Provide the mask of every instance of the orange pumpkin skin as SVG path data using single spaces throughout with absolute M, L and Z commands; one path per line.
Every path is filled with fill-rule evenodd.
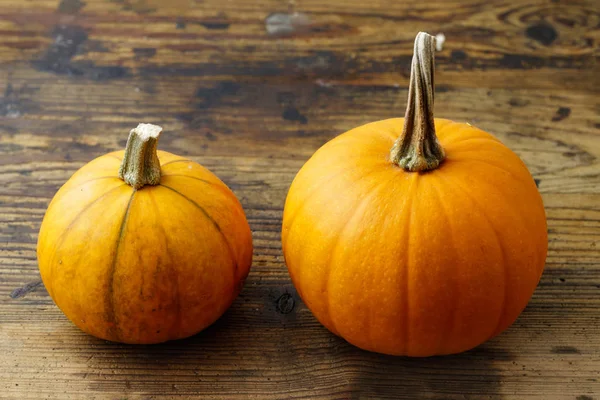
M 447 156 L 439 168 L 423 173 L 407 172 L 389 161 L 390 149 L 403 130 L 403 117 L 366 124 L 337 137 L 319 149 L 297 174 L 287 196 L 283 217 L 282 240 L 285 259 L 293 282 L 303 300 L 319 321 L 334 333 L 363 349 L 392 355 L 425 356 L 451 354 L 471 349 L 503 331 L 513 323 L 530 299 L 543 271 L 547 250 L 546 218 L 542 200 L 531 175 L 519 157 L 490 134 L 471 126 L 435 118 L 436 134 Z
M 72 322 L 84 331 L 99 338 L 126 343 L 150 344 L 191 336 L 209 326 L 223 314 L 237 296 L 249 271 L 252 257 L 252 243 L 250 229 L 239 201 L 223 182 L 201 165 L 166 152 L 158 151 L 162 175 L 160 185 L 143 187 L 136 191 L 117 176 L 124 151 L 101 156 L 84 166 L 72 176 L 53 198 L 42 223 L 37 250 L 40 271 L 44 284 L 53 300 Z

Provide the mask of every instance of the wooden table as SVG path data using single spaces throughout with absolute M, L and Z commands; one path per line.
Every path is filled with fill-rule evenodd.
M 0 105 L 0 399 L 420 399 L 600 399 L 600 234 L 600 3 L 594 0 L 470 1 L 297 0 L 294 6 L 283 1 L 175 0 L 0 0 L 0 85 L 4 93 Z M 299 299 L 286 271 L 280 244 L 281 217 L 286 192 L 296 172 L 317 148 L 341 132 L 370 121 L 403 115 L 414 36 L 419 30 L 445 34 L 447 41 L 437 56 L 436 115 L 476 125 L 495 134 L 522 157 L 536 178 L 547 208 L 550 246 L 545 273 L 528 308 L 507 332 L 474 350 L 455 356 L 415 359 L 381 356 L 356 349 L 323 329 Z M 252 272 L 238 300 L 216 324 L 193 338 L 155 346 L 133 346 L 108 343 L 83 334 L 66 320 L 40 284 L 35 252 L 38 229 L 49 200 L 74 171 L 96 156 L 124 147 L 128 131 L 142 120 L 165 126 L 160 148 L 197 160 L 221 177 L 241 199 L 253 231 L 255 248 Z

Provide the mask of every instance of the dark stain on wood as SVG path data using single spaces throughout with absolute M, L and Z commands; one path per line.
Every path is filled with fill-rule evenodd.
M 468 57 L 466 53 L 464 51 L 460 50 L 453 50 L 451 53 L 450 58 L 452 62 L 457 63 L 463 63 Z
M 186 24 L 185 20 L 181 17 L 177 17 L 176 22 L 176 29 L 181 30 L 186 28 Z
M 128 69 L 121 66 L 96 66 L 92 60 L 71 61 L 74 56 L 84 51 L 83 44 L 88 40 L 88 34 L 82 27 L 75 25 L 58 25 L 52 31 L 51 36 L 54 40 L 41 58 L 32 62 L 35 68 L 41 71 L 52 72 L 60 75 L 64 75 L 87 78 L 97 81 L 101 81 L 125 77 L 128 73 Z
M 586 395 L 580 395 L 576 397 L 576 400 L 594 400 L 594 398 L 590 396 Z
M 580 352 L 576 347 L 570 346 L 555 346 L 551 348 L 551 353 L 556 354 L 580 354 Z
M 97 66 L 91 61 L 83 60 L 81 61 L 71 63 L 76 76 L 81 76 L 96 81 L 103 81 L 122 78 L 130 74 L 128 68 L 120 66 Z
M 524 107 L 530 104 L 530 101 L 525 99 L 515 98 L 514 97 L 509 100 L 509 105 L 513 107 Z
M 229 18 L 225 12 L 219 12 L 216 16 L 203 19 L 197 22 L 200 25 L 209 30 L 227 30 L 231 24 Z
M 50 34 L 54 41 L 49 47 L 41 59 L 37 60 L 34 64 L 39 70 L 53 72 L 59 74 L 74 74 L 72 70 L 71 61 L 78 51 L 79 46 L 83 44 L 88 38 L 88 34 L 82 27 L 74 25 L 57 25 Z
M 545 22 L 539 22 L 539 23 L 532 25 L 527 28 L 525 32 L 526 36 L 546 46 L 550 45 L 558 38 L 558 34 L 554 27 L 550 24 Z
M 295 105 L 296 99 L 296 94 L 289 92 L 278 92 L 277 95 L 277 102 L 283 106 L 282 117 L 284 120 L 298 122 L 302 124 L 307 124 L 308 120 L 306 116 L 300 113 L 300 112 Z
M 156 11 L 156 8 L 147 4 L 145 0 L 109 0 L 110 2 L 122 5 L 122 11 L 132 11 L 140 15 L 145 15 Z
M 281 91 L 276 94 L 276 101 L 283 106 L 290 106 L 294 104 L 296 100 L 296 95 L 294 92 L 288 91 Z
M 10 294 L 10 298 L 15 299 L 23 297 L 32 292 L 42 285 L 42 281 L 38 279 L 38 281 L 28 283 L 22 287 L 13 290 Z
M 302 124 L 307 124 L 308 120 L 306 116 L 300 113 L 298 109 L 292 106 L 288 106 L 283 110 L 282 117 L 284 119 L 290 121 L 294 121 L 299 122 Z
M 200 26 L 201 25 L 207 29 L 214 30 L 225 30 L 229 28 L 230 24 L 229 22 L 224 21 L 220 21 L 214 20 L 216 21 L 208 21 L 200 22 Z
M 222 101 L 223 97 L 236 95 L 241 87 L 238 83 L 230 81 L 223 82 L 220 82 L 213 87 L 205 88 L 198 88 L 195 94 L 195 98 L 198 100 L 195 106 L 199 109 L 206 109 L 218 105 Z
M 210 141 L 216 141 L 217 139 L 217 138 L 214 134 L 209 131 L 205 133 L 205 137 Z
M 571 110 L 570 108 L 566 107 L 559 107 L 552 119 L 553 122 L 557 122 L 562 120 L 570 116 Z
M 18 89 L 14 89 L 12 84 L 8 81 L 2 98 L 0 101 L 0 116 L 11 118 L 17 118 L 27 113 L 32 112 L 39 111 L 39 106 L 35 104 L 33 100 L 30 98 L 32 94 L 38 91 L 40 89 L 34 89 L 24 85 Z
M 67 14 L 75 14 L 81 10 L 86 4 L 86 3 L 80 0 L 62 0 L 59 4 L 57 11 L 60 13 Z
M 157 51 L 156 48 L 133 48 L 133 51 L 137 59 L 150 58 L 151 58 L 156 55 Z
M 547 63 L 545 59 L 539 57 L 527 55 L 515 54 L 504 54 L 499 61 L 500 66 L 504 68 L 511 69 L 521 69 L 538 68 L 543 67 Z
M 534 183 L 535 181 L 536 187 L 540 188 L 539 187 L 541 182 L 541 179 L 534 178 Z
M 148 80 L 139 85 L 138 89 L 142 92 L 150 94 L 154 94 L 157 93 L 156 83 L 152 80 Z

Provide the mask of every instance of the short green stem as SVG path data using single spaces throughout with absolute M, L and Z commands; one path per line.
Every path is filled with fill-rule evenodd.
M 157 154 L 157 147 L 158 139 L 162 130 L 160 126 L 149 124 L 139 124 L 136 128 L 131 130 L 129 136 L 126 147 L 124 156 L 119 171 L 119 177 L 135 189 L 139 189 L 146 185 L 159 185 L 161 176 L 160 163 Z
M 433 111 L 434 105 L 434 67 L 435 37 L 420 31 L 415 40 L 411 71 L 408 100 L 404 123 L 403 131 L 392 147 L 390 154 L 391 161 L 407 171 L 416 172 L 432 170 L 438 167 L 444 160 L 445 154 L 436 136 Z

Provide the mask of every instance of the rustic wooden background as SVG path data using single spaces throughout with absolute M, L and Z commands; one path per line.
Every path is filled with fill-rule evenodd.
M 188 399 L 194 396 L 215 399 L 600 399 L 600 155 L 600 3 L 596 0 L 469 1 L 299 0 L 294 3 L 276 0 L 0 0 L 0 179 L 0 399 Z M 423 359 L 394 358 L 368 353 L 352 347 L 321 327 L 298 298 L 285 268 L 279 239 L 284 198 L 295 173 L 317 148 L 340 132 L 370 121 L 404 114 L 413 38 L 419 30 L 446 34 L 445 48 L 437 54 L 437 116 L 468 122 L 496 134 L 525 160 L 537 180 L 547 208 L 550 246 L 545 274 L 529 306 L 511 329 L 481 347 L 461 355 Z M 253 231 L 255 250 L 252 272 L 238 300 L 216 324 L 194 338 L 162 345 L 138 347 L 109 343 L 84 335 L 66 320 L 40 284 L 35 252 L 38 229 L 49 200 L 74 171 L 96 156 L 124 147 L 128 131 L 142 120 L 166 127 L 159 147 L 201 162 L 222 178 L 242 200 Z

